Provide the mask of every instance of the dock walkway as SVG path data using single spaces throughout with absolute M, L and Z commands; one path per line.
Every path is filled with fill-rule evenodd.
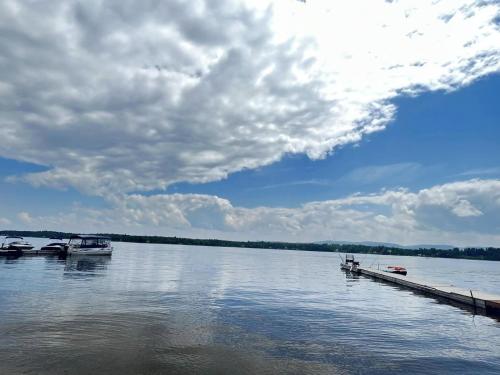
M 53 255 L 55 256 L 60 254 L 60 251 L 58 250 L 48 250 L 36 249 L 33 249 L 29 250 L 23 250 L 22 255 L 27 256 L 32 256 Z
M 24 250 L 20 251 L 10 250 L 4 250 L 0 249 L 0 257 L 4 256 L 5 257 L 12 257 L 17 258 L 23 256 L 55 256 L 64 255 L 64 253 L 59 250 L 50 249 L 48 250 L 36 249 Z
M 385 272 L 370 268 L 364 268 L 358 267 L 356 273 L 382 280 L 399 285 L 431 295 L 452 301 L 471 306 L 476 309 L 481 309 L 487 314 L 500 315 L 500 296 L 482 292 L 469 290 L 458 288 L 452 285 L 442 283 L 428 282 L 411 277 Z M 346 270 L 350 269 L 346 267 L 341 267 Z

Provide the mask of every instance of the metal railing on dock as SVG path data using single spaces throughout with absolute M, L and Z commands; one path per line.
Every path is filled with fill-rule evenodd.
M 356 273 L 402 286 L 425 293 L 426 294 L 473 307 L 475 309 L 480 309 L 488 315 L 500 316 L 500 296 L 468 289 L 458 288 L 452 285 L 443 284 L 423 281 L 416 278 L 386 272 L 375 269 L 358 267 Z M 349 271 L 349 270 L 342 266 L 344 270 Z

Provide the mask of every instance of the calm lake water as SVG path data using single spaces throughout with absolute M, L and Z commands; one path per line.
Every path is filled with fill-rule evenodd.
M 339 254 L 312 252 L 114 243 L 115 251 L 111 258 L 82 257 L 63 260 L 45 257 L 25 257 L 14 260 L 0 259 L 0 374 L 389 374 L 500 374 L 500 322 L 369 278 L 351 276 L 339 270 Z M 424 279 L 448 282 L 458 286 L 500 294 L 500 262 L 434 259 L 411 257 L 358 256 L 363 264 L 404 264 L 411 274 Z M 39 239 L 34 239 L 38 246 L 45 242 Z

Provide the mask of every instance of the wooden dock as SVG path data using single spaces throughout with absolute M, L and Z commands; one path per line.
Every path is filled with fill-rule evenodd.
M 482 292 L 463 289 L 448 284 L 422 281 L 413 277 L 399 275 L 370 268 L 363 268 L 359 267 L 355 272 L 359 274 L 367 276 L 395 284 L 446 300 L 469 306 L 475 309 L 480 309 L 484 314 L 500 316 L 500 296 Z M 351 270 L 346 267 L 341 267 L 349 272 Z

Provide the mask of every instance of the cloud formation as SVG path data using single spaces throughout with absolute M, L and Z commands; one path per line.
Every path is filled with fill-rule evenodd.
M 5 218 L 1 217 L 0 218 L 0 225 L 6 226 L 11 224 L 11 221 Z
M 60 229 L 71 231 L 102 231 L 103 226 L 106 230 L 132 233 L 225 238 L 230 239 L 304 241 L 315 241 L 322 239 L 350 240 L 355 241 L 364 240 L 388 242 L 398 242 L 403 244 L 422 243 L 446 243 L 458 245 L 489 245 L 500 246 L 500 180 L 479 180 L 475 179 L 440 185 L 414 192 L 402 189 L 386 191 L 370 195 L 355 195 L 340 199 L 307 203 L 297 208 L 285 208 L 263 207 L 251 208 L 235 207 L 228 200 L 209 195 L 183 194 L 144 196 L 139 194 L 125 195 L 120 199 L 111 198 L 109 210 L 95 210 L 79 207 L 58 216 L 42 217 L 30 217 L 32 228 Z
M 20 221 L 24 224 L 29 224 L 33 222 L 33 218 L 31 216 L 28 212 L 19 212 L 17 216 Z
M 60 187 L 73 186 L 88 194 L 107 195 L 161 189 L 178 181 L 205 182 L 223 178 L 232 172 L 266 165 L 278 160 L 286 153 L 305 153 L 312 158 L 320 158 L 341 145 L 358 141 L 366 134 L 383 129 L 393 117 L 396 109 L 389 101 L 401 94 L 413 95 L 426 90 L 453 90 L 500 68 L 498 6 L 496 2 L 464 0 L 375 1 L 321 2 L 220 0 L 216 1 L 103 1 L 28 2 L 7 0 L 0 3 L 0 111 L 0 156 L 45 165 L 48 171 L 24 176 L 32 184 Z M 480 217 L 483 211 L 461 202 L 454 204 L 455 215 Z M 149 198 L 132 195 L 126 199 L 137 204 L 157 199 L 180 203 L 177 197 Z M 238 227 L 241 214 L 251 217 L 252 213 L 240 210 L 226 225 Z M 280 221 L 275 225 L 295 228 L 300 220 L 293 215 L 286 223 Z M 214 200 L 210 205 L 217 211 L 228 204 Z M 181 211 L 180 220 L 190 215 Z M 200 205 L 209 204 L 197 196 Z

